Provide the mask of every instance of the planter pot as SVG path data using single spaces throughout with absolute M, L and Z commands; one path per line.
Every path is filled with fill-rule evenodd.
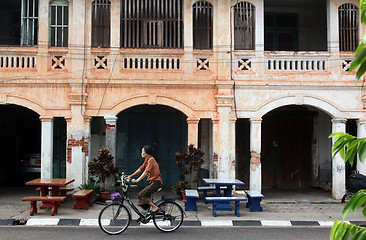
M 183 201 L 184 202 L 188 201 L 186 199 L 185 191 L 183 190 L 181 190 L 181 193 Z
M 101 196 L 103 202 L 107 202 L 105 201 L 110 200 L 110 193 L 108 192 L 100 192 L 100 196 Z

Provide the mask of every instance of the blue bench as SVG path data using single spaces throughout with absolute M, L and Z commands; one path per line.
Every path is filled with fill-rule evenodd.
M 186 199 L 185 206 L 185 211 L 191 210 L 196 211 L 197 211 L 197 207 L 196 202 L 199 197 L 198 191 L 196 190 L 187 190 L 189 189 L 185 190 Z
M 260 203 L 264 196 L 260 193 L 256 191 L 252 190 L 245 190 L 245 192 L 247 195 L 248 201 L 246 205 L 247 208 L 250 207 L 250 212 L 257 211 L 263 211 L 262 207 L 261 207 Z
M 210 202 L 212 202 L 212 213 L 215 218 L 217 215 L 216 211 L 218 210 L 216 208 L 218 204 L 222 202 L 225 203 L 233 201 L 235 201 L 235 215 L 236 213 L 237 217 L 240 217 L 239 206 L 240 208 L 240 201 L 246 201 L 248 200 L 244 197 L 207 197 L 206 196 L 205 201 Z
M 204 200 L 207 196 L 207 192 L 214 191 L 216 191 L 216 187 L 214 186 L 202 186 L 197 188 L 198 191 L 202 191 L 204 196 Z M 227 186 L 220 186 L 220 190 L 227 190 Z M 207 204 L 206 200 L 205 199 L 205 204 Z

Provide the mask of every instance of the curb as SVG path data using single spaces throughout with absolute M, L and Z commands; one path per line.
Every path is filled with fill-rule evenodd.
M 192 221 L 188 220 L 183 222 L 182 226 L 195 227 L 261 227 L 327 227 L 332 228 L 334 221 L 280 221 L 258 220 L 210 220 Z M 49 218 L 39 219 L 33 218 L 26 221 L 21 221 L 13 219 L 0 219 L 0 226 L 24 225 L 29 226 L 80 226 L 95 227 L 99 227 L 98 223 L 98 219 L 59 219 Z M 153 223 L 145 224 L 138 224 L 136 221 L 132 220 L 129 226 L 153 226 Z M 366 221 L 350 221 L 350 223 L 360 226 L 366 226 Z

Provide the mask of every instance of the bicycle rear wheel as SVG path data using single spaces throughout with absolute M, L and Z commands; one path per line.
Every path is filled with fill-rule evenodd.
M 122 204 L 118 203 L 113 203 L 103 208 L 100 213 L 98 218 L 98 222 L 101 229 L 106 233 L 112 235 L 116 235 L 121 233 L 127 229 L 129 225 L 131 220 L 131 216 L 130 212 L 126 206 Z
M 160 230 L 164 232 L 172 232 L 179 228 L 181 225 L 183 221 L 184 215 L 183 210 L 181 206 L 175 202 L 171 201 L 165 201 L 158 205 L 158 207 L 162 210 L 157 212 L 153 219 L 154 225 Z

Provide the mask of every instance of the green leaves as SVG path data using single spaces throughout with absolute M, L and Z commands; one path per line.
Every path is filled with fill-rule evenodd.
M 339 153 L 342 158 L 346 162 L 348 161 L 351 165 L 352 166 L 353 165 L 355 156 L 358 154 L 361 162 L 364 162 L 366 157 L 366 143 L 365 145 L 366 138 L 357 138 L 353 136 L 346 133 L 338 132 L 330 135 L 329 138 L 335 137 L 335 139 L 334 143 L 332 147 L 332 156 L 334 159 L 335 155 Z
M 360 207 L 366 203 L 366 190 L 364 189 L 362 189 L 352 196 L 351 198 L 345 206 L 342 212 L 342 218 L 344 219 L 352 210 L 354 213 L 355 214 Z M 366 210 L 366 206 L 364 206 L 363 210 L 364 216 L 366 216 L 365 214 Z
M 358 226 L 353 224 L 336 220 L 330 232 L 330 240 L 348 240 L 350 235 L 354 236 L 350 239 L 354 240 L 358 240 L 365 239 L 366 235 L 366 229 L 363 227 Z

